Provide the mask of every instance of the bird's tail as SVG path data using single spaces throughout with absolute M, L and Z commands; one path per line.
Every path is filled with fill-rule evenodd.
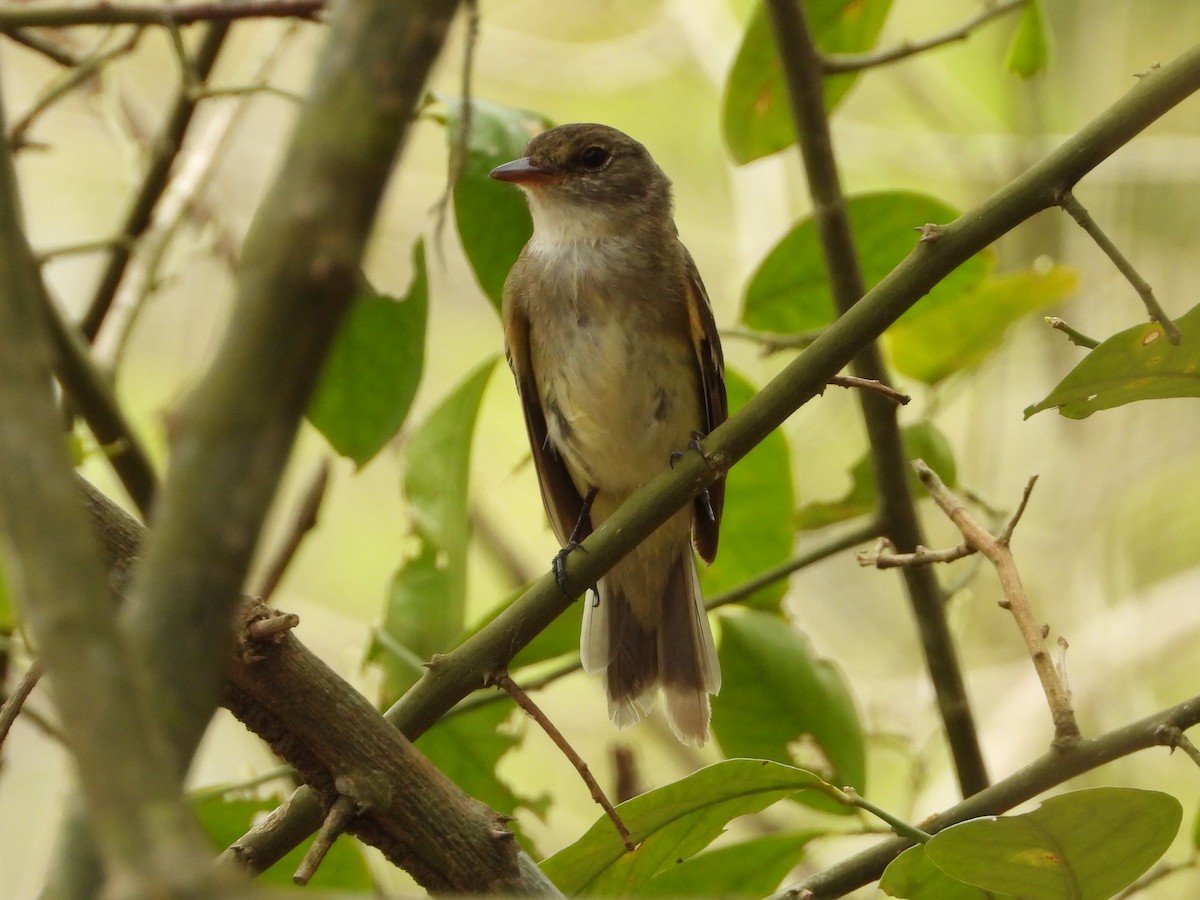
M 677 737 L 684 742 L 702 744 L 708 739 L 710 715 L 709 695 L 719 692 L 721 677 L 715 646 L 702 598 L 690 545 L 685 544 L 671 561 L 660 597 L 645 597 L 644 578 L 629 577 L 634 573 L 619 566 L 599 582 L 597 598 L 587 598 L 580 654 L 586 671 L 604 671 L 610 716 L 619 727 L 632 724 L 653 707 L 657 687 L 662 687 L 668 721 Z

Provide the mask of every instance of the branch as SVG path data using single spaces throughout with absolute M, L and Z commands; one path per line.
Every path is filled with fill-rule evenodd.
M 1162 308 L 1149 285 L 1073 194 L 1070 190 L 1063 190 L 1058 199 L 1058 203 L 1092 239 L 1110 259 L 1139 295 L 1148 312 L 1150 319 L 1160 324 L 1171 343 L 1177 345 L 1182 337 L 1177 327 Z
M 821 61 L 799 0 L 768 0 L 776 46 L 783 66 L 820 241 L 835 305 L 842 316 L 854 309 L 866 291 L 834 155 L 825 104 Z M 901 570 L 961 789 L 964 796 L 985 787 L 988 777 L 958 657 L 946 617 L 943 593 L 931 568 L 910 568 Z M 909 482 L 907 461 L 894 404 L 883 397 L 861 392 L 858 397 L 864 419 L 878 491 L 883 532 L 902 553 L 925 543 Z M 887 384 L 891 378 L 878 346 L 873 340 L 862 342 L 852 364 L 853 375 Z
M 0 11 L 0 33 L 9 33 L 22 28 L 38 27 L 55 28 L 130 24 L 137 25 L 183 26 L 205 21 L 227 23 L 233 20 L 251 18 L 298 18 L 316 21 L 326 5 L 326 0 L 228 0 L 228 2 L 204 2 L 172 4 L 120 4 L 102 2 L 91 5 L 74 5 L 58 7 L 46 5 L 10 7 Z
M 11 582 L 47 673 L 82 788 L 88 819 L 113 877 L 131 895 L 155 892 L 209 894 L 213 883 L 202 838 L 182 800 L 180 777 L 164 744 L 158 722 L 148 711 L 144 682 L 139 682 L 118 626 L 98 553 L 75 487 L 50 380 L 51 356 L 42 301 L 46 291 L 20 221 L 16 177 L 0 114 L 0 323 L 0 433 L 0 547 Z
M 234 612 L 264 521 L 326 355 L 359 284 L 363 252 L 398 151 L 457 6 L 457 0 L 431 0 L 400 4 L 387 0 L 338 5 L 314 76 L 312 93 L 298 119 L 279 174 L 256 213 L 246 238 L 231 321 L 211 365 L 173 417 L 171 468 L 155 506 L 155 533 L 127 605 L 125 622 L 140 658 L 160 691 L 156 702 L 172 712 L 171 741 L 185 769 L 218 703 Z
M 1169 742 L 1170 729 L 1185 730 L 1200 723 L 1200 696 L 1192 699 L 1091 740 L 1082 740 L 1065 747 L 1056 747 L 1019 771 L 921 823 L 922 830 L 933 835 L 956 823 L 983 816 L 1000 814 L 1076 776 L 1133 753 Z M 770 900 L 795 900 L 808 890 L 812 899 L 840 897 L 879 878 L 887 864 L 914 842 L 906 839 L 893 839 L 878 844 L 774 895 Z
M 570 554 L 565 566 L 567 592 L 578 597 L 615 563 L 785 421 L 848 363 L 859 347 L 875 338 L 959 265 L 1037 213 L 1054 206 L 1060 188 L 1075 183 L 1165 113 L 1200 89 L 1200 49 L 1199 45 L 1168 64 L 1147 74 L 1125 95 L 1092 122 L 983 203 L 938 230 L 938 240 L 919 242 L 905 259 L 701 444 L 705 454 L 687 453 L 675 466 L 636 492 L 602 527 L 582 543 L 587 552 Z M 486 674 L 500 668 L 571 604 L 548 571 L 489 625 L 438 661 L 386 714 L 389 720 L 413 740 L 470 692 L 482 686 Z M 320 809 L 313 798 L 300 793 L 266 825 L 242 840 L 253 845 L 253 865 L 265 867 L 302 841 L 320 825 Z
M 922 460 L 915 460 L 913 466 L 930 495 L 963 536 L 965 543 L 971 550 L 980 552 L 995 567 L 1005 599 L 1003 604 L 1010 610 L 1025 642 L 1049 704 L 1055 728 L 1055 745 L 1063 745 L 1079 740 L 1080 734 L 1071 704 L 1070 694 L 1045 647 L 1045 631 L 1036 621 L 1009 546 L 1012 531 L 1023 512 L 1036 479 L 1031 479 L 1015 514 L 1000 534 L 994 537 L 972 517 L 961 501 L 950 492 L 933 471 Z
M 95 341 L 123 277 L 137 240 L 150 225 L 154 209 L 168 184 L 174 161 L 181 148 L 198 103 L 182 86 L 179 95 L 156 144 L 141 185 L 126 214 L 120 233 L 81 322 L 80 327 L 89 343 Z M 192 64 L 196 79 L 201 83 L 211 72 L 228 32 L 229 24 L 219 22 L 207 27 Z M 4 22 L 4 15 L 35 11 L 31 7 L 0 13 L 0 23 Z M 107 9 L 120 10 L 129 8 L 104 4 Z M 156 7 L 160 11 L 179 7 Z M 213 4 L 222 7 L 234 4 Z
M 1001 17 L 1024 7 L 1029 0 L 1007 0 L 1007 2 L 996 3 L 988 1 L 977 14 L 959 25 L 945 32 L 917 41 L 905 41 L 896 47 L 881 51 L 874 51 L 858 54 L 828 54 L 821 57 L 822 70 L 827 74 L 854 72 L 891 63 L 948 44 L 964 40 L 975 30 L 993 19 Z
M 556 893 L 492 811 L 467 796 L 382 718 L 372 704 L 300 643 L 289 626 L 290 619 L 255 601 L 244 600 L 239 610 L 239 643 L 228 658 L 223 704 L 300 774 L 313 796 L 319 825 L 322 807 L 352 811 L 333 823 L 375 846 L 432 892 L 461 894 Z M 106 561 L 121 581 L 145 537 L 145 529 L 86 481 L 79 480 Z M 311 860 L 306 877 L 320 860 Z

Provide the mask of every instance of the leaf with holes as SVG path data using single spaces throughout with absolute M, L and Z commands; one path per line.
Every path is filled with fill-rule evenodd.
M 1027 408 L 1024 413 L 1026 419 L 1038 412 L 1055 408 L 1066 418 L 1083 419 L 1098 411 L 1116 407 L 1140 400 L 1188 397 L 1200 397 L 1200 306 L 1196 306 L 1174 322 L 1183 336 L 1178 346 L 1171 344 L 1159 324 L 1151 323 L 1128 329 L 1110 337 L 1089 353 L 1044 400 Z

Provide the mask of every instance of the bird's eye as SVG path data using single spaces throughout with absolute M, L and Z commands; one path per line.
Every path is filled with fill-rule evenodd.
M 586 149 L 580 154 L 579 159 L 584 168 L 590 171 L 599 171 L 607 163 L 610 158 L 609 152 L 603 148 L 598 146 L 591 146 Z

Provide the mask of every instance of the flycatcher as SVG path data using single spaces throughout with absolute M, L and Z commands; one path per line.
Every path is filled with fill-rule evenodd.
M 609 518 L 634 491 L 669 467 L 672 457 L 725 420 L 727 412 L 722 353 L 708 298 L 694 263 L 673 225 L 670 181 L 640 143 L 611 127 L 570 123 L 534 137 L 521 158 L 492 170 L 491 177 L 520 186 L 530 207 L 535 231 L 508 275 L 502 302 L 507 356 L 515 376 L 545 508 L 558 539 L 568 549 Z M 702 744 L 709 737 L 710 695 L 720 689 L 719 665 L 699 585 L 691 544 L 707 563 L 715 557 L 724 493 L 723 479 L 667 521 L 599 581 L 596 600 L 586 600 L 580 654 L 586 672 L 604 672 L 610 716 L 619 727 L 631 724 L 651 708 L 661 684 L 669 723 L 680 740 Z

